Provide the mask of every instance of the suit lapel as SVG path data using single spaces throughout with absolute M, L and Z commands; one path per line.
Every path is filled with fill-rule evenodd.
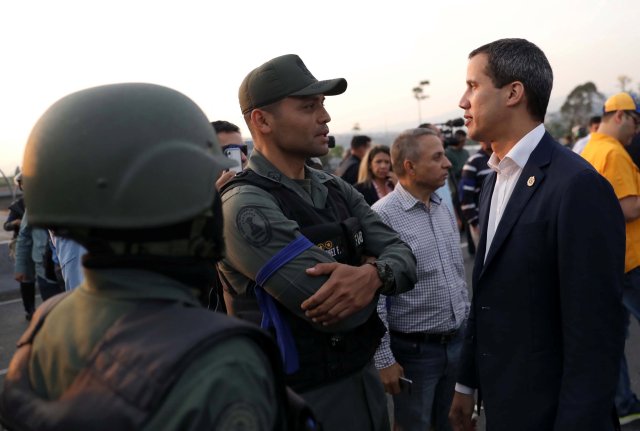
M 527 203 L 540 187 L 543 182 L 545 175 L 543 168 L 550 162 L 553 148 L 553 140 L 549 134 L 546 133 L 529 158 L 519 177 L 500 221 L 498 225 L 480 274 L 480 278 L 501 247 L 508 236 L 524 210 Z M 482 221 L 485 228 L 483 235 L 486 248 L 486 222 Z M 487 208 L 485 216 L 488 222 L 489 212 Z M 490 208 L 490 197 L 486 205 Z
M 473 273 L 473 277 L 475 280 L 480 273 L 484 265 L 484 259 L 486 252 L 486 246 L 487 230 L 491 199 L 495 186 L 497 175 L 493 170 L 485 179 L 483 185 L 479 202 L 479 216 L 480 230 L 481 234 L 476 252 Z

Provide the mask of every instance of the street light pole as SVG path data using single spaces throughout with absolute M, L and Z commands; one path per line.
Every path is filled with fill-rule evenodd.
M 419 82 L 418 86 L 413 88 L 413 92 L 418 104 L 418 115 L 419 119 L 418 124 L 422 124 L 421 109 L 421 101 L 429 97 L 428 95 L 424 94 L 424 87 L 430 84 L 429 80 L 424 80 Z

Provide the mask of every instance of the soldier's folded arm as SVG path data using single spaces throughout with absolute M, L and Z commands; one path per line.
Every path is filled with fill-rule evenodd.
M 223 208 L 225 220 L 226 257 L 221 267 L 234 288 L 238 286 L 246 287 L 256 276 L 259 270 L 278 252 L 301 235 L 298 224 L 286 218 L 273 198 L 255 186 L 247 185 L 235 188 L 225 195 Z M 319 329 L 329 331 L 352 329 L 364 323 L 375 309 L 376 301 L 372 300 L 362 308 L 340 318 L 339 322 L 326 326 L 312 320 L 301 307 L 302 303 L 313 295 L 330 279 L 329 275 L 309 275 L 306 270 L 320 263 L 337 263 L 327 252 L 314 245 L 301 253 L 284 265 L 271 276 L 264 285 L 265 290 L 285 307 L 298 316 L 311 322 Z M 353 286 L 354 289 L 360 289 L 364 286 Z M 343 272 L 349 272 L 347 268 L 342 268 Z M 372 250 L 379 250 L 377 244 Z M 369 230 L 363 226 L 363 231 Z M 389 269 L 394 267 L 389 263 Z
M 415 258 L 409 246 L 401 240 L 398 234 L 390 228 L 380 218 L 369 206 L 359 193 L 353 188 L 341 182 L 343 193 L 347 200 L 354 216 L 359 220 L 363 232 L 364 246 L 364 255 L 370 257 L 366 260 L 375 262 L 375 272 L 372 266 L 367 265 L 370 281 L 359 285 L 368 290 L 360 291 L 358 296 L 351 286 L 357 284 L 352 281 L 358 279 L 367 279 L 361 268 L 359 274 L 345 274 L 345 282 L 342 286 L 335 280 L 330 280 L 316 293 L 303 303 L 307 316 L 325 324 L 331 324 L 350 314 L 364 303 L 377 300 L 377 294 L 393 295 L 412 289 L 416 281 Z M 321 265 L 318 269 L 323 270 L 327 265 Z M 343 300 L 353 296 L 349 301 Z

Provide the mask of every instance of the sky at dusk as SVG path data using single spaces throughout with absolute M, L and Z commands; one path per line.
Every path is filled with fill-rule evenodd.
M 1 63 L 0 82 L 0 168 L 9 175 L 19 165 L 31 128 L 46 109 L 64 95 L 87 87 L 120 82 L 148 82 L 172 87 L 192 98 L 212 120 L 224 119 L 240 125 L 244 135 L 249 136 L 238 107 L 237 88 L 248 71 L 277 55 L 297 53 L 317 79 L 344 77 L 349 83 L 345 94 L 328 98 L 325 104 L 332 117 L 331 133 L 349 133 L 357 122 L 362 132 L 399 131 L 425 121 L 440 122 L 463 114 L 457 106 L 464 89 L 468 53 L 480 45 L 504 37 L 523 37 L 537 44 L 549 58 L 555 78 L 549 111 L 557 111 L 568 93 L 577 85 L 592 80 L 606 96 L 619 91 L 617 76 L 626 75 L 633 79 L 629 87 L 637 92 L 640 84 L 640 4 L 639 0 L 491 1 L 456 0 L 428 1 L 262 1 L 70 1 L 17 1 L 4 4 L 0 18 Z M 429 97 L 421 102 L 421 119 L 412 89 L 422 80 L 431 81 L 424 91 Z

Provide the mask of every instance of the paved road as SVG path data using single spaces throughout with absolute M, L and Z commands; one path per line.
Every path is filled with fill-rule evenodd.
M 9 237 L 0 231 L 0 386 L 3 380 L 11 357 L 15 349 L 15 344 L 20 335 L 26 328 L 28 323 L 24 318 L 24 313 L 17 288 L 17 284 L 12 277 L 12 266 L 8 258 L 6 241 Z M 632 387 L 636 393 L 640 395 L 640 328 L 635 320 L 631 328 L 630 340 L 627 344 L 627 349 Z M 469 280 L 473 263 L 464 246 L 465 266 Z M 623 426 L 623 431 L 640 431 L 640 420 L 639 423 Z M 485 431 L 482 416 L 479 422 L 478 431 Z M 0 221 L 6 216 L 0 210 Z

